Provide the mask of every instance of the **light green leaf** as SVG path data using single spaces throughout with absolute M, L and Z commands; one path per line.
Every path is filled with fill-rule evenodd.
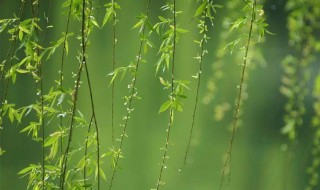
M 103 170 L 104 169 L 100 169 L 100 171 L 99 169 L 100 175 L 102 178 L 103 179 L 106 181 L 107 180 L 106 175 Z
M 167 22 L 167 19 L 161 16 L 158 16 L 159 20 L 163 22 Z
M 199 16 L 205 9 L 207 5 L 207 1 L 204 2 L 200 5 L 196 11 L 196 12 L 194 16 L 195 17 Z
M 177 28 L 176 31 L 179 33 L 187 33 L 188 31 L 184 29 Z
M 14 121 L 14 114 L 15 110 L 14 109 L 10 107 L 8 113 L 9 118 L 12 124 Z
M 141 20 L 135 24 L 132 28 L 133 29 L 137 28 L 143 25 L 144 21 L 142 20 Z
M 96 20 L 93 16 L 90 16 L 90 19 L 93 24 L 97 27 L 100 28 L 100 27 Z
M 24 74 L 22 73 L 29 73 L 29 71 L 28 70 L 20 69 L 16 69 L 16 72 Z
M 45 141 L 45 142 L 44 146 L 47 147 L 53 144 L 57 141 L 58 141 L 61 133 L 56 133 L 58 132 L 51 134 Z
M 169 100 L 167 101 L 161 105 L 160 110 L 159 108 L 159 113 L 163 112 L 172 106 L 172 102 L 173 101 Z
M 34 166 L 30 166 L 28 167 L 27 167 L 18 172 L 19 176 L 20 175 L 27 173 L 36 167 Z

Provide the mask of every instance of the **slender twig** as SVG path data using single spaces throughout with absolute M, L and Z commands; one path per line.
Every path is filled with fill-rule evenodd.
M 163 169 L 165 168 L 165 162 L 167 158 L 168 147 L 170 140 L 170 134 L 173 123 L 173 120 L 174 110 L 172 106 L 170 107 L 169 116 L 169 121 L 167 131 L 166 129 L 167 134 L 165 143 L 164 152 L 163 154 L 159 177 L 156 186 L 157 184 L 156 189 L 159 190 L 160 186 L 160 185 L 162 182 Z M 176 29 L 176 0 L 173 0 L 173 31 L 172 54 L 172 59 L 171 78 L 171 98 L 175 98 L 174 95 L 174 75 L 175 63 L 176 43 L 176 34 L 177 36 Z
M 42 122 L 41 120 L 42 128 L 42 167 L 42 182 L 43 184 L 42 189 L 45 189 L 45 139 L 45 129 L 44 110 L 44 104 L 43 85 L 43 79 L 42 68 L 42 64 L 43 63 L 39 62 L 39 72 L 40 82 L 41 100 L 41 112 Z M 49 18 L 52 8 L 52 4 L 53 0 L 51 0 L 49 1 L 48 14 L 46 20 L 46 27 L 44 31 L 43 40 L 42 38 L 42 43 L 43 45 L 46 38 L 47 33 L 49 24 Z M 38 54 L 39 56 L 40 51 L 39 47 L 38 49 L 37 47 Z M 39 5 L 38 3 L 38 7 L 39 9 Z M 39 59 L 38 61 L 40 61 Z
M 64 64 L 66 49 L 67 41 L 67 37 L 69 30 L 69 25 L 70 21 L 71 13 L 72 8 L 73 0 L 70 0 L 70 3 L 68 13 L 66 27 L 65 32 L 64 36 L 65 35 L 63 43 L 63 47 L 62 51 L 60 67 L 60 75 L 59 84 L 60 90 L 63 90 L 64 74 Z M 60 179 L 60 186 L 62 190 L 63 188 L 63 184 L 64 178 L 63 180 L 62 175 L 64 168 L 63 169 L 64 161 L 65 158 L 63 152 L 63 137 L 61 134 L 60 141 L 60 149 L 62 157 L 62 160 L 60 170 L 61 175 L 59 181 Z M 61 116 L 59 120 L 59 124 L 62 129 L 63 127 L 63 117 Z M 63 112 L 62 107 L 61 107 L 60 111 Z
M 112 72 L 116 71 L 115 70 L 116 60 L 116 27 L 115 28 L 116 22 L 116 16 L 114 12 L 113 17 L 113 23 L 112 27 L 113 35 L 113 41 L 112 58 Z M 111 114 L 111 118 L 112 136 L 112 141 L 113 147 L 115 144 L 115 137 L 114 120 L 114 109 L 115 85 L 115 81 L 113 81 L 112 86 L 112 91 Z M 113 9 L 115 9 L 114 6 L 114 1 L 111 2 L 113 2 L 112 7 L 113 5 Z
M 73 104 L 71 117 L 69 133 L 69 137 L 67 143 L 65 151 L 63 155 L 62 162 L 62 170 L 60 178 L 60 189 L 63 190 L 66 176 L 66 172 L 68 159 L 68 155 L 70 147 L 71 141 L 72 141 L 73 127 L 75 120 L 75 112 L 77 107 L 78 93 L 79 87 L 80 85 L 81 75 L 83 68 L 83 67 L 86 63 L 86 38 L 85 40 L 86 34 L 86 19 L 85 12 L 86 4 L 86 0 L 83 0 L 82 14 L 81 35 L 82 52 L 81 53 L 81 62 L 79 63 L 79 67 L 77 75 L 76 83 L 75 88 L 73 94 Z
M 223 184 L 225 172 L 226 172 L 227 167 L 228 163 L 230 167 L 231 161 L 233 145 L 234 140 L 238 121 L 239 117 L 241 100 L 242 100 L 243 88 L 245 77 L 246 70 L 247 66 L 248 55 L 250 44 L 252 33 L 253 24 L 255 19 L 255 14 L 256 0 L 253 0 L 251 17 L 249 33 L 247 42 L 245 50 L 245 54 L 242 67 L 240 82 L 238 94 L 234 116 L 234 119 L 232 127 L 232 132 L 230 140 L 229 148 L 227 153 L 227 157 L 224 163 L 221 179 L 220 183 L 219 190 L 221 190 Z M 231 172 L 229 172 L 229 182 L 231 177 Z
M 139 50 L 137 58 L 137 63 L 136 61 L 134 76 L 132 80 L 132 83 L 130 96 L 128 102 L 128 106 L 127 111 L 128 109 L 125 119 L 123 129 L 121 135 L 119 149 L 120 152 L 121 150 L 123 145 L 124 139 L 125 135 L 126 137 L 126 132 L 128 124 L 128 120 L 129 120 L 132 108 L 132 104 L 134 95 L 136 94 L 136 88 L 135 88 L 138 75 L 137 75 L 139 67 L 141 61 L 142 53 L 142 49 L 144 44 L 146 40 L 144 39 L 142 39 L 140 43 Z M 118 153 L 116 158 L 115 161 L 115 165 L 110 182 L 109 190 L 112 188 L 113 183 L 119 160 L 120 156 L 120 153 Z M 146 19 L 148 19 L 149 11 L 150 0 L 148 0 L 147 4 L 146 13 Z M 146 35 L 145 34 L 146 29 L 146 25 L 143 25 L 142 32 L 142 36 Z
M 36 63 L 38 71 L 39 79 L 36 83 L 39 83 L 40 89 L 39 96 L 40 94 L 41 103 L 40 116 L 40 120 L 42 131 L 41 129 L 42 137 L 42 179 L 42 189 L 45 189 L 45 174 L 46 176 L 45 169 L 45 127 L 44 108 L 44 103 L 43 84 L 42 64 L 42 63 L 40 59 L 40 50 L 39 45 L 37 45 L 36 50 L 38 56 L 37 57 Z M 30 0 L 31 6 L 33 8 L 31 8 L 33 16 L 36 18 L 38 17 L 38 13 L 40 5 L 40 3 L 35 1 L 36 0 L 32 0 L 31 2 Z M 44 42 L 47 32 L 47 28 L 46 26 L 42 42 L 43 44 Z M 35 35 L 39 37 L 38 29 L 36 27 L 35 30 Z M 51 10 L 52 1 L 50 1 L 49 6 L 49 15 Z M 46 24 L 48 25 L 48 18 Z
M 2 133 L 3 127 L 2 129 L 3 117 L 3 107 L 6 103 L 7 93 L 8 95 L 9 83 L 9 78 L 5 79 L 3 79 L 4 76 L 5 71 L 5 67 L 9 61 L 9 68 L 7 69 L 10 69 L 12 65 L 12 61 L 16 51 L 16 46 L 18 35 L 18 30 L 15 30 L 14 34 L 12 35 L 13 37 L 13 39 L 10 44 L 8 51 L 6 55 L 6 59 L 5 59 L 3 67 L 0 71 L 0 82 L 3 80 L 4 80 L 4 85 L 3 92 L 0 96 L 0 139 L 2 139 Z M 25 4 L 25 0 L 22 0 L 21 3 L 19 10 L 20 10 L 18 16 L 18 26 L 20 25 L 21 21 L 21 19 Z M 0 151 L 2 147 L 1 146 L 1 141 L 0 144 Z M 12 49 L 12 53 L 11 55 L 11 51 Z
M 198 77 L 197 84 L 196 94 L 194 107 L 192 117 L 192 122 L 189 134 L 187 149 L 186 149 L 182 167 L 181 166 L 180 171 L 186 164 L 187 159 L 190 148 L 193 131 L 195 124 L 195 120 L 198 103 L 199 94 L 201 82 L 202 68 L 203 59 L 204 53 L 204 44 L 206 40 L 206 26 L 205 22 L 207 17 L 207 13 L 205 9 L 204 11 L 205 11 L 204 19 L 203 17 L 203 22 L 201 30 L 203 30 L 202 40 L 201 41 L 200 45 L 201 49 L 200 53 L 199 66 L 197 77 Z
M 63 46 L 61 57 L 60 69 L 59 73 L 60 71 L 59 87 L 61 91 L 63 90 L 64 74 L 64 63 L 66 51 L 67 40 L 67 36 L 69 32 L 69 26 L 71 14 L 72 4 L 73 4 L 73 0 L 70 0 L 70 2 L 67 19 L 66 27 L 64 35 Z M 61 136 L 60 139 L 60 149 L 62 155 L 63 153 L 63 136 Z M 63 126 L 63 117 L 61 116 L 59 120 L 59 124 L 62 129 Z M 62 106 L 60 110 L 62 113 L 63 111 Z
M 90 97 L 91 106 L 92 112 L 92 117 L 90 123 L 88 127 L 88 135 L 89 133 L 91 129 L 92 121 L 92 119 L 95 125 L 96 134 L 97 148 L 97 166 L 98 166 L 97 170 L 98 176 L 97 175 L 98 190 L 100 189 L 100 147 L 99 134 L 99 130 L 97 122 L 95 108 L 94 104 L 93 93 L 90 78 L 87 62 L 84 62 L 85 66 L 85 70 L 88 86 Z M 87 45 L 88 36 L 89 32 L 87 32 L 85 38 L 85 48 Z M 86 165 L 85 163 L 84 174 L 84 184 L 86 181 Z M 85 152 L 85 160 L 87 156 L 87 151 L 88 145 L 86 141 Z M 89 19 L 87 21 L 87 27 L 86 27 L 89 31 L 90 26 L 89 27 L 90 21 Z M 89 12 L 88 19 L 90 17 L 92 9 L 92 7 L 90 7 Z M 92 3 L 89 5 L 92 6 Z M 86 56 L 84 53 L 83 56 Z M 87 140 L 88 138 L 88 136 L 87 135 Z M 82 51 L 85 52 L 85 50 Z
M 6 55 L 6 60 L 5 58 L 4 65 L 3 70 L 9 61 L 9 65 L 8 69 L 10 69 L 11 68 L 13 59 L 16 51 L 16 47 L 18 36 L 18 34 L 19 30 L 15 30 L 14 34 L 12 35 L 13 39 L 10 44 L 8 51 Z M 5 100 L 6 100 L 9 88 L 9 78 L 8 78 L 6 79 L 5 80 L 5 84 L 3 89 L 3 93 L 0 98 L 1 98 L 0 101 L 1 105 L 0 106 L 0 121 L 2 121 L 3 113 L 2 115 L 3 109 L 3 105 L 5 104 Z M 19 9 L 20 11 L 18 17 L 18 22 L 17 26 L 19 26 L 21 22 L 21 19 L 26 1 L 24 0 L 20 2 L 22 3 L 21 4 Z M 0 77 L 0 81 L 2 81 L 5 73 L 6 72 L 2 71 Z M 0 132 L 2 127 L 1 128 L 2 123 L 0 123 Z

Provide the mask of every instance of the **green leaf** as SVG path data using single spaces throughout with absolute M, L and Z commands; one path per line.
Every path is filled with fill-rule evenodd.
M 45 140 L 45 142 L 44 146 L 47 147 L 53 144 L 57 141 L 58 141 L 60 136 L 61 136 L 61 133 L 57 132 L 52 134 Z
M 179 33 L 187 33 L 189 31 L 187 30 L 178 28 L 175 30 Z
M 175 109 L 176 110 L 180 112 L 184 111 L 183 110 L 180 102 L 178 101 L 177 100 L 174 107 Z
M 196 12 L 194 16 L 195 17 L 199 16 L 205 9 L 207 5 L 207 1 L 204 2 L 200 5 L 196 11 Z
M 0 147 L 0 156 L 2 156 L 6 151 Z
M 27 173 L 35 168 L 36 167 L 32 165 L 32 166 L 27 167 L 18 172 L 19 176 L 20 175 Z
M 100 27 L 95 18 L 96 17 L 90 16 L 90 19 L 93 24 L 97 27 L 100 28 Z
M 23 32 L 24 31 L 20 30 L 18 35 L 20 36 L 18 36 L 20 41 L 22 41 L 23 37 Z
M 142 20 L 141 20 L 135 24 L 132 28 L 132 29 L 139 28 L 137 27 L 143 26 L 144 21 Z
M 161 105 L 160 110 L 159 108 L 159 113 L 166 111 L 166 110 L 172 106 L 172 102 L 173 101 L 169 100 L 167 101 Z
M 106 181 L 107 179 L 105 174 L 103 170 L 104 169 L 100 169 L 99 171 L 100 175 L 102 178 L 103 179 Z
M 168 22 L 168 19 L 165 18 L 161 16 L 158 16 L 159 20 L 163 22 Z
M 14 117 L 15 119 L 14 114 L 15 110 L 14 109 L 10 107 L 8 113 L 9 118 L 12 124 L 14 121 Z
M 29 73 L 29 71 L 28 70 L 20 69 L 16 69 L 16 72 L 23 74 L 24 73 Z
M 241 28 L 246 22 L 248 20 L 245 18 L 239 18 L 237 21 L 233 22 L 231 28 L 230 27 L 230 32 L 234 31 L 233 30 Z
M 109 20 L 111 15 L 114 14 L 115 16 L 115 13 L 112 8 L 108 8 L 106 12 L 105 17 L 104 17 L 102 26 L 104 26 Z

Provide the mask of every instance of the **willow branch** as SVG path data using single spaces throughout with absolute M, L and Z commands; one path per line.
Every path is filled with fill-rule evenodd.
M 239 117 L 241 103 L 243 91 L 243 87 L 244 83 L 246 70 L 247 66 L 248 55 L 250 44 L 250 43 L 252 36 L 252 31 L 253 25 L 255 18 L 255 14 L 256 0 L 253 0 L 252 10 L 251 17 L 249 33 L 247 42 L 245 50 L 245 54 L 241 73 L 240 83 L 239 87 L 238 96 L 236 104 L 236 106 L 232 128 L 232 132 L 230 140 L 229 148 L 227 153 L 227 157 L 224 163 L 221 179 L 220 183 L 219 190 L 221 190 L 223 184 L 225 172 L 226 172 L 227 166 L 228 164 L 231 165 L 231 160 L 234 140 L 238 121 Z M 229 172 L 229 180 L 230 182 L 231 172 Z

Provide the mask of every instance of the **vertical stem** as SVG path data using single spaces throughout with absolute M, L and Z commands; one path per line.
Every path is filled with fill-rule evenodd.
M 113 41 L 112 58 L 112 70 L 114 73 L 116 63 L 115 58 L 116 60 L 116 27 L 115 29 L 116 21 L 116 16 L 117 15 L 113 14 L 113 23 L 112 27 L 113 35 Z M 114 147 L 115 145 L 115 137 L 114 120 L 114 108 L 115 90 L 115 81 L 113 81 L 112 86 L 112 96 L 111 113 L 111 118 L 112 136 L 112 143 Z M 112 1 L 113 10 L 114 9 L 115 9 L 114 5 L 114 1 Z
M 68 139 L 65 151 L 63 155 L 62 162 L 60 180 L 60 190 L 64 190 L 64 185 L 66 176 L 66 172 L 68 159 L 68 155 L 70 147 L 71 141 L 72 141 L 73 127 L 75 120 L 74 118 L 77 105 L 78 96 L 78 92 L 81 78 L 81 74 L 83 69 L 83 67 L 86 63 L 86 55 L 85 57 L 86 51 L 86 23 L 85 25 L 86 19 L 85 12 L 86 4 L 86 0 L 82 0 L 83 5 L 82 14 L 81 35 L 82 52 L 81 53 L 82 60 L 79 64 L 79 67 L 77 75 L 76 84 L 73 95 L 73 104 L 71 118 L 69 133 L 69 139 Z
M 3 94 L 1 94 L 0 101 L 0 138 L 2 134 L 1 132 L 2 128 L 3 112 L 3 107 L 5 103 L 6 105 L 6 100 L 8 92 L 9 86 L 9 78 L 5 79 L 3 78 L 4 76 L 5 70 L 4 72 L 5 67 L 7 64 L 8 61 L 9 63 L 9 68 L 7 69 L 10 69 L 12 65 L 12 61 L 16 51 L 17 38 L 18 34 L 19 31 L 17 29 L 12 36 L 13 38 L 13 39 L 10 44 L 8 51 L 6 55 L 5 64 L 3 68 L 2 69 L 0 77 L 0 81 L 4 80 L 5 85 L 4 86 L 3 90 Z M 19 10 L 20 10 L 18 17 L 18 26 L 20 25 L 21 21 L 21 19 L 25 4 L 25 0 L 22 0 L 21 3 Z
M 97 163 L 96 163 L 98 167 L 97 171 L 98 175 L 97 184 L 98 182 L 98 190 L 100 189 L 100 145 L 99 134 L 99 130 L 97 122 L 95 108 L 94 104 L 93 93 L 91 83 L 90 76 L 87 64 L 87 62 L 85 62 L 85 68 L 88 86 L 90 97 L 91 107 L 92 115 L 88 128 L 88 133 L 89 134 L 91 130 L 92 122 L 93 121 L 95 125 L 95 129 L 97 134 L 96 136 L 97 148 Z M 89 16 L 88 14 L 87 27 L 86 27 L 89 31 L 90 26 L 90 18 L 92 11 L 92 1 L 90 1 Z M 88 140 L 88 136 L 87 134 L 85 148 L 85 159 L 88 159 L 87 158 Z M 85 160 L 84 173 L 84 184 L 86 184 L 86 160 Z M 88 30 L 85 35 L 86 35 L 85 40 L 85 48 L 87 45 L 89 32 Z
M 227 153 L 227 157 L 224 163 L 223 170 L 220 183 L 219 190 L 221 190 L 223 184 L 225 172 L 226 172 L 227 166 L 228 164 L 231 165 L 231 161 L 233 145 L 234 140 L 238 121 L 239 117 L 241 101 L 242 100 L 243 88 L 246 70 L 247 65 L 248 55 L 252 33 L 253 24 L 255 19 L 255 14 L 256 0 L 253 0 L 251 17 L 250 26 L 247 43 L 246 46 L 245 50 L 245 54 L 242 68 L 240 82 L 236 106 L 232 128 L 232 132 L 230 140 L 229 148 Z M 231 177 L 231 172 L 229 172 L 229 182 Z
M 170 134 L 173 123 L 173 121 L 174 111 L 172 105 L 170 108 L 169 115 L 169 120 L 168 127 L 166 131 L 167 133 L 165 145 L 162 160 L 159 177 L 158 180 L 156 189 L 158 190 L 160 189 L 160 185 L 162 182 L 163 169 L 165 168 L 165 161 L 167 157 L 168 146 L 170 141 Z M 175 61 L 176 43 L 176 0 L 173 0 L 173 29 L 174 27 L 173 34 L 173 41 L 172 60 L 171 79 L 171 98 L 174 99 L 174 71 Z
M 60 90 L 63 90 L 64 74 L 64 64 L 65 56 L 66 52 L 67 38 L 69 31 L 69 26 L 71 14 L 71 10 L 73 2 L 73 0 L 70 0 L 70 3 L 68 13 L 66 27 L 65 32 L 64 36 L 65 35 L 63 43 L 63 47 L 61 57 L 60 69 L 60 73 L 59 86 Z M 63 137 L 61 134 L 60 141 L 60 149 L 62 155 L 63 153 Z M 61 116 L 59 120 L 59 124 L 62 129 L 63 127 L 63 117 Z M 62 106 L 60 110 L 62 113 L 63 111 Z
M 45 189 L 45 139 L 45 131 L 44 127 L 45 127 L 44 121 L 45 123 L 44 116 L 44 104 L 43 85 L 42 79 L 43 78 L 42 71 L 42 63 L 39 63 L 39 74 L 41 79 L 40 80 L 41 101 L 42 126 L 42 137 L 43 135 L 42 144 L 42 158 L 43 162 L 42 169 L 42 182 L 43 184 L 42 189 Z M 46 38 L 47 33 L 49 24 L 49 17 L 51 12 L 52 4 L 53 0 L 50 0 L 49 4 L 48 13 L 46 20 L 46 27 L 44 31 L 43 40 L 42 38 L 42 43 L 43 45 Z M 38 53 L 38 57 L 39 55 L 39 48 L 37 49 Z M 39 5 L 38 3 L 38 7 L 39 9 Z
M 45 188 L 45 141 L 45 128 L 44 109 L 44 103 L 43 84 L 42 65 L 42 63 L 40 59 L 39 60 L 40 55 L 40 51 L 39 44 L 37 44 L 36 47 L 37 58 L 36 59 L 36 65 L 38 70 L 39 80 L 35 82 L 38 83 L 39 83 L 40 89 L 40 100 L 41 102 L 40 117 L 39 121 L 40 120 L 42 131 L 41 129 L 42 141 L 41 147 L 42 149 L 42 160 L 41 162 L 42 174 L 41 178 L 42 182 L 42 189 L 44 190 Z M 40 5 L 39 1 L 31 0 L 30 3 L 31 3 L 31 7 L 32 13 L 34 18 L 38 18 L 38 13 Z M 39 36 L 38 30 L 36 27 L 35 29 L 35 33 L 38 38 Z M 46 27 L 42 42 L 44 42 L 46 34 L 47 29 Z M 50 5 L 51 7 L 51 2 Z M 48 20 L 47 23 L 48 25 Z
M 142 52 L 142 48 L 145 42 L 145 39 L 142 39 L 140 43 L 138 55 L 137 62 L 136 61 L 135 75 L 133 79 L 132 87 L 128 104 L 128 110 L 125 121 L 124 126 L 122 131 L 120 140 L 119 151 L 121 151 L 123 145 L 124 139 L 125 135 L 126 137 L 126 132 L 128 124 L 128 120 L 129 120 L 132 107 L 132 104 L 134 95 L 136 92 L 135 88 L 137 79 L 137 75 L 139 67 L 141 60 Z M 115 162 L 115 168 L 114 168 L 110 182 L 109 190 L 112 188 L 114 179 L 118 164 L 120 156 L 120 152 L 116 157 Z M 149 10 L 150 0 L 148 0 L 147 4 L 146 17 L 148 20 Z M 143 26 L 142 32 L 142 36 L 146 35 L 145 34 L 145 23 Z
M 189 134 L 187 149 L 186 149 L 182 167 L 181 166 L 180 171 L 186 164 L 187 159 L 190 148 L 193 131 L 195 124 L 195 119 L 198 103 L 199 94 L 201 81 L 202 65 L 204 53 L 204 43 L 206 39 L 206 26 L 205 21 L 206 23 L 207 13 L 205 9 L 205 15 L 203 21 L 202 27 L 203 33 L 201 42 L 200 46 L 201 46 L 200 58 L 199 62 L 198 77 L 196 93 L 195 102 L 192 117 L 192 122 Z

